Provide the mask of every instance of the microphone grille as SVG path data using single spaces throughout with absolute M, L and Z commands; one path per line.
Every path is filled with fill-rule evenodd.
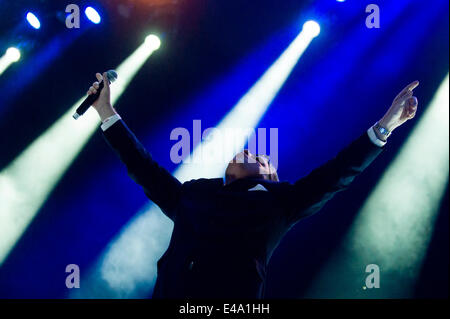
M 108 71 L 107 72 L 107 76 L 110 83 L 112 83 L 117 79 L 118 75 L 116 71 L 114 70 L 110 70 Z

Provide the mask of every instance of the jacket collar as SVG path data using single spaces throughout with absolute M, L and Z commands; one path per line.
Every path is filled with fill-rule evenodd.
M 253 188 L 259 184 L 263 186 L 265 186 L 269 181 L 260 178 L 256 178 L 248 177 L 249 178 L 245 178 L 237 179 L 228 184 L 224 184 L 224 189 L 235 191 L 245 191 L 249 190 Z

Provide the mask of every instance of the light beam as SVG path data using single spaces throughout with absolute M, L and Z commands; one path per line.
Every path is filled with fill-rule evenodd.
M 76 121 L 72 119 L 72 114 L 85 97 L 82 97 L 55 123 L 20 154 L 16 159 L 0 172 L 0 265 L 1 265 L 49 195 L 85 145 L 93 133 L 98 128 L 99 120 L 92 110 L 87 111 L 84 116 Z M 116 69 L 119 75 L 118 79 L 111 86 L 111 101 L 115 104 L 135 75 L 156 48 L 143 43 Z
M 366 201 L 338 250 L 333 254 L 312 285 L 306 297 L 319 298 L 408 298 L 412 296 L 414 285 L 417 279 L 431 238 L 435 220 L 440 208 L 440 203 L 445 191 L 449 176 L 449 79 L 448 74 L 395 159 L 385 172 L 375 188 Z M 380 288 L 364 289 L 366 276 L 365 269 L 368 264 L 377 264 L 380 270 Z

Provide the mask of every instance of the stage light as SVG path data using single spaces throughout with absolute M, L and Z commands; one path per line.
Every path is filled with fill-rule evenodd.
M 145 42 L 151 49 L 156 50 L 160 48 L 161 42 L 158 36 L 154 35 L 155 34 L 151 34 L 146 37 Z
M 23 233 L 47 198 L 89 139 L 95 130 L 99 128 L 99 122 L 98 117 L 93 110 L 88 110 L 84 116 L 76 121 L 72 119 L 72 115 L 80 103 L 84 100 L 85 96 L 79 100 L 56 122 L 21 153 L 16 159 L 0 172 L 0 265 L 2 264 L 17 241 Z M 148 44 L 142 43 L 121 65 L 116 68 L 119 77 L 111 86 L 111 102 L 115 103 L 141 67 L 154 50 L 148 48 Z M 87 87 L 91 84 L 87 83 Z
M 303 30 L 305 33 L 307 35 L 313 38 L 318 36 L 320 33 L 320 25 L 316 22 L 312 20 L 309 20 L 303 24 Z
M 53 64 L 56 59 L 64 55 L 64 53 L 74 42 L 78 38 L 88 30 L 88 28 L 83 28 L 78 32 L 68 32 L 64 30 L 52 36 L 50 40 L 44 44 L 39 46 L 38 50 L 33 50 L 32 58 L 25 61 L 18 66 L 7 82 L 0 86 L 0 117 L 5 113 L 11 104 L 22 92 L 27 86 L 35 81 L 47 68 Z
M 7 49 L 6 54 L 7 58 L 12 62 L 17 62 L 20 58 L 21 55 L 19 50 L 18 49 L 14 47 L 11 47 Z
M 342 243 L 328 261 L 311 287 L 307 298 L 409 298 L 413 296 L 414 290 L 431 238 L 434 225 L 449 178 L 449 78 L 448 74 L 436 92 L 431 102 L 394 160 L 390 165 L 362 207 L 358 215 Z M 370 264 L 377 264 L 380 270 L 380 289 L 365 289 L 365 267 Z
M 36 15 L 31 12 L 28 12 L 26 16 L 26 18 L 29 24 L 35 29 L 39 29 L 41 25 L 39 20 Z
M 18 61 L 19 60 L 21 55 L 19 50 L 15 47 L 11 47 L 6 50 L 5 54 L 1 57 L 0 58 L 0 75 L 13 63 Z
M 99 24 L 101 22 L 101 18 L 99 14 L 94 8 L 89 6 L 85 10 L 85 14 L 88 19 L 95 24 Z
M 166 217 L 162 213 L 156 205 L 150 204 L 136 214 L 132 220 L 124 226 L 121 232 L 110 244 L 83 282 L 85 286 L 72 292 L 71 298 L 134 298 L 147 297 L 153 287 L 156 277 L 156 264 L 158 259 L 167 247 L 170 239 L 173 223 Z M 245 145 L 248 137 L 249 129 L 254 129 L 285 82 L 301 56 L 313 39 L 310 28 L 312 24 L 307 24 L 307 28 L 301 32 L 270 67 L 238 102 L 216 127 L 222 132 L 229 133 L 221 137 L 214 135 L 196 147 L 192 153 L 192 162 L 188 164 L 182 163 L 173 174 L 182 182 L 197 178 L 209 178 L 223 176 L 226 166 L 237 151 L 241 151 Z M 223 162 L 217 163 L 210 161 L 218 149 L 224 151 Z M 221 142 L 233 140 L 231 147 L 225 147 Z M 227 130 L 231 128 L 240 130 Z

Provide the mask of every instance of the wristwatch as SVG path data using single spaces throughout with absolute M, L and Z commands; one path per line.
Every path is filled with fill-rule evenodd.
M 386 137 L 386 138 L 390 136 L 391 133 L 392 132 L 383 127 L 377 122 L 376 123 L 374 126 L 374 130 L 375 128 L 381 135 Z

